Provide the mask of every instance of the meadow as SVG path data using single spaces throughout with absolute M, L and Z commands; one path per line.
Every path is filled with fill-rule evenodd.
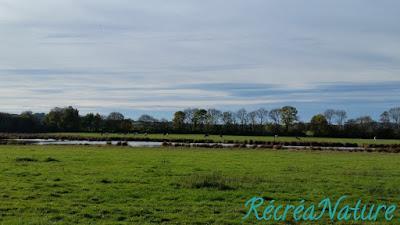
M 331 152 L 291 151 L 237 149 L 155 148 L 145 148 L 82 146 L 0 146 L 0 224 L 177 224 L 278 224 L 273 222 L 260 222 L 253 220 L 241 221 L 247 211 L 244 206 L 245 201 L 254 196 L 258 196 L 280 202 L 295 202 L 305 198 L 307 203 L 316 203 L 325 197 L 337 198 L 345 194 L 355 200 L 359 198 L 373 202 L 400 203 L 400 156 L 396 154 Z M 327 217 L 317 224 L 332 224 Z M 377 224 L 387 224 L 382 218 Z M 285 224 L 298 224 L 290 221 Z
M 275 138 L 274 136 L 247 136 L 225 135 L 221 136 L 217 135 L 210 135 L 206 137 L 204 134 L 170 134 L 166 135 L 162 134 L 114 134 L 88 133 L 47 133 L 41 135 L 45 135 L 53 137 L 69 137 L 92 138 L 137 138 L 160 139 L 179 139 L 186 140 L 184 139 L 193 140 L 210 140 L 214 142 L 219 142 L 233 141 L 235 142 L 264 141 L 291 142 L 307 142 L 342 143 L 352 143 L 360 145 L 367 144 L 400 144 L 400 140 L 390 139 L 376 139 L 378 140 L 370 139 L 348 138 L 335 138 L 313 137 L 280 137 Z

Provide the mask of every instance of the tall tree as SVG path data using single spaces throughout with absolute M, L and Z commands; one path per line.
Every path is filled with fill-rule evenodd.
M 18 129 L 24 132 L 28 132 L 37 131 L 39 128 L 40 130 L 40 122 L 31 111 L 27 111 L 22 113 L 16 118 L 18 120 L 17 125 Z
M 289 131 L 289 128 L 296 122 L 298 118 L 297 113 L 298 115 L 298 112 L 296 108 L 291 106 L 286 106 L 281 109 L 281 120 L 286 129 L 286 131 Z
M 343 126 L 345 122 L 345 121 L 347 118 L 347 112 L 343 110 L 336 110 L 335 113 L 335 121 L 339 126 Z
M 224 125 L 230 125 L 234 123 L 233 113 L 228 111 L 227 112 L 223 112 L 222 114 L 222 118 L 221 119 Z
M 390 130 L 391 126 L 390 115 L 388 111 L 384 111 L 380 116 L 380 120 L 382 127 L 383 128 L 385 133 L 384 135 L 391 136 L 392 132 L 392 130 Z
M 391 108 L 388 112 L 390 116 L 390 117 L 395 124 L 399 127 L 400 127 L 400 107 L 395 107 L 397 108 Z
M 106 128 L 108 131 L 115 132 L 121 132 L 122 130 L 123 125 L 125 126 L 124 122 L 125 118 L 124 115 L 118 112 L 113 112 L 108 115 L 106 123 Z
M 216 109 L 215 109 L 211 108 L 213 109 L 208 109 L 207 112 L 207 124 L 210 125 L 215 125 L 219 123 L 220 123 L 222 115 L 222 112 Z
M 61 120 L 62 114 L 62 108 L 61 108 L 55 107 L 57 108 L 54 108 L 46 115 L 45 120 L 45 125 L 48 126 L 51 131 L 61 131 L 62 127 L 62 118 Z
M 203 126 L 206 122 L 207 118 L 207 111 L 204 109 L 198 109 L 194 112 L 193 119 L 193 123 L 195 127 L 195 128 L 199 128 Z
M 336 110 L 332 109 L 328 109 L 323 113 L 325 114 L 323 114 L 327 121 L 330 126 L 333 122 L 333 120 L 336 114 Z
M 254 130 L 254 129 L 257 124 L 257 112 L 255 111 L 251 111 L 253 112 L 250 112 L 247 114 L 248 120 L 251 125 L 252 129 Z
M 260 125 L 263 125 L 267 123 L 268 122 L 268 118 L 269 112 L 265 108 L 261 108 L 256 111 L 256 112 L 258 119 Z
M 281 122 L 280 117 L 281 119 L 281 109 L 272 109 L 269 113 L 269 117 L 275 125 L 279 125 Z
M 185 113 L 182 111 L 178 111 L 176 112 L 175 112 L 173 120 L 173 128 L 178 131 L 183 131 L 185 126 Z
M 371 135 L 373 134 L 375 129 L 374 125 L 375 121 L 369 116 L 361 116 L 363 117 L 359 117 L 355 119 L 356 124 L 358 124 L 360 129 L 365 133 L 369 135 Z
M 124 115 L 118 112 L 113 112 L 109 114 L 107 118 L 107 120 L 120 121 L 124 120 L 125 116 L 124 118 Z
M 70 106 L 68 107 L 63 109 L 62 111 L 62 115 L 61 119 L 63 130 L 68 131 L 79 131 L 80 127 L 80 120 L 79 111 Z
M 80 120 L 79 111 L 70 106 L 69 107 L 63 108 L 55 108 L 50 111 L 45 118 L 45 124 L 51 128 L 52 130 L 63 131 L 78 131 L 80 128 Z
M 194 113 L 199 109 L 195 109 L 189 108 L 184 110 L 185 118 L 185 123 L 188 124 L 192 124 L 193 122 Z
M 314 135 L 317 136 L 323 136 L 327 135 L 329 131 L 328 130 L 329 124 L 327 120 L 324 115 L 320 114 L 313 116 L 310 122 L 310 128 Z
M 242 127 L 247 124 L 247 111 L 243 108 L 241 109 L 240 109 L 236 112 L 236 116 L 238 120 L 239 123 Z
M 81 119 L 82 128 L 86 131 L 92 132 L 95 131 L 95 115 L 92 113 L 90 113 L 86 115 Z
M 194 114 L 198 109 L 189 108 L 184 110 L 185 116 L 185 124 L 188 124 L 191 131 L 193 131 L 195 128 L 194 121 L 195 123 L 194 118 Z
M 390 115 L 388 111 L 384 111 L 380 116 L 380 121 L 381 123 L 386 125 L 390 124 Z

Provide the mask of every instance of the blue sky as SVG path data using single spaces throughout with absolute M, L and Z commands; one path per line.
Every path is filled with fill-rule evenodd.
M 188 107 L 213 107 L 225 110 L 234 110 L 244 107 L 250 110 L 260 107 L 269 109 L 286 105 L 293 105 L 299 108 L 301 118 L 305 119 L 328 108 L 346 109 L 351 116 L 371 115 L 375 117 L 388 108 L 400 105 L 400 27 L 399 0 L 338 0 L 332 1 L 310 0 L 148 0 L 144 1 L 128 0 L 36 0 L 0 0 L 0 111 L 17 113 L 25 110 L 46 111 L 55 106 L 71 105 L 79 108 L 83 113 L 121 111 L 134 118 L 143 113 L 170 118 L 171 112 Z

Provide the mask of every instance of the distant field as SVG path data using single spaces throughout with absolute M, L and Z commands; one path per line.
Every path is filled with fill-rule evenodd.
M 226 140 L 241 141 L 247 141 L 251 140 L 256 141 L 274 141 L 289 142 L 294 141 L 299 142 L 323 142 L 346 143 L 353 143 L 361 145 L 364 144 L 400 144 L 400 140 L 389 140 L 379 139 L 376 141 L 372 139 L 363 139 L 341 138 L 329 138 L 307 137 L 295 138 L 297 137 L 279 137 L 276 139 L 272 136 L 236 136 L 224 135 L 222 138 L 218 135 L 211 135 L 207 137 L 203 135 L 197 134 L 170 134 L 166 136 L 162 134 L 150 134 L 146 135 L 142 134 L 104 134 L 102 135 L 98 133 L 51 133 L 51 135 L 65 136 L 69 136 L 94 137 L 94 138 L 103 137 L 141 138 L 168 139 L 187 139 L 202 140 L 207 139 L 212 140 L 217 142 Z
M 275 199 L 280 202 L 297 201 L 304 198 L 308 203 L 317 202 L 327 196 L 334 198 L 344 195 L 348 195 L 355 199 L 361 198 L 365 200 L 400 203 L 400 156 L 395 154 L 291 151 L 256 150 L 237 150 L 227 149 L 221 150 L 170 148 L 134 148 L 112 147 L 64 146 L 0 146 L 0 224 L 184 224 L 267 224 L 263 222 L 249 221 L 242 222 L 241 218 L 245 214 L 244 202 L 255 195 Z M 317 224 L 332 224 L 325 220 Z M 386 224 L 382 220 L 375 224 Z

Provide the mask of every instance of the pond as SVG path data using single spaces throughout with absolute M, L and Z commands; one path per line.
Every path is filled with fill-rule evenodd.
M 200 147 L 223 148 L 272 148 L 273 146 L 242 144 L 241 145 L 237 144 L 215 143 L 185 143 L 171 142 L 167 143 L 152 141 L 101 141 L 79 140 L 69 140 L 47 139 L 7 139 L 8 144 L 21 144 L 44 145 L 108 145 L 119 146 L 142 147 L 159 147 L 163 146 L 178 147 Z M 366 149 L 361 147 L 316 147 L 320 150 L 350 151 L 361 151 Z M 308 146 L 303 146 L 281 145 L 279 149 L 306 150 L 316 150 L 316 148 Z
M 117 141 L 91 141 L 71 140 L 67 140 L 45 139 L 11 139 L 11 141 L 12 141 L 29 144 L 40 145 L 116 145 L 121 145 L 121 143 L 126 143 L 127 146 L 136 147 L 158 147 L 162 146 L 162 142 L 151 142 L 129 141 L 125 142 Z

